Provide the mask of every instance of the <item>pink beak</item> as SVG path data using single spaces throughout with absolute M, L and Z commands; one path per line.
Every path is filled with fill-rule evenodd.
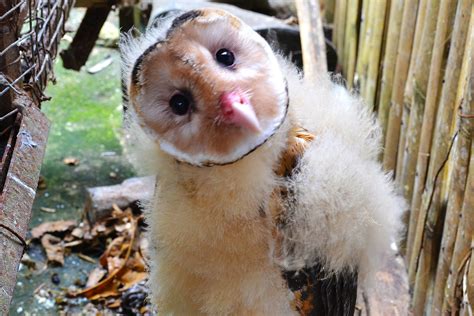
M 247 128 L 256 133 L 261 132 L 261 128 L 258 120 L 254 110 L 248 99 L 241 93 L 236 91 L 223 93 L 220 99 L 221 115 L 225 122 L 230 123 Z

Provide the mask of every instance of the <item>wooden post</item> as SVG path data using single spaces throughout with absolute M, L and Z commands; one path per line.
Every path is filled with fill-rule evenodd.
M 321 74 L 327 73 L 327 64 L 325 48 L 325 40 L 323 32 L 323 28 L 318 0 L 310 0 L 306 1 L 302 0 L 296 0 L 300 32 L 303 60 L 304 72 L 305 78 L 313 82 Z
M 63 64 L 65 68 L 70 69 L 79 70 L 86 62 L 92 50 L 99 35 L 102 26 L 105 22 L 112 7 L 110 6 L 106 6 L 102 7 L 92 7 L 87 9 L 86 13 L 74 38 L 68 49 L 64 50 L 60 54 L 63 60 Z
M 17 21 L 19 8 L 0 21 L 0 92 L 8 87 L 7 82 L 11 83 L 14 80 L 20 75 L 19 46 L 15 45 L 11 46 L 18 38 L 19 34 L 18 25 Z M 11 88 L 10 90 L 0 97 L 0 117 L 12 111 L 14 107 L 12 103 L 13 97 L 13 92 Z M 0 15 L 4 14 L 12 8 L 17 2 L 13 0 L 0 0 Z
M 386 50 L 383 63 L 383 71 L 380 90 L 381 90 L 379 100 L 378 113 L 378 117 L 383 133 L 382 139 L 384 140 L 386 133 L 390 102 L 390 98 L 392 93 L 393 80 L 395 69 L 395 63 L 397 54 L 397 50 L 400 36 L 400 30 L 401 26 L 404 1 L 392 1 L 391 6 L 388 30 L 388 35 L 386 39 Z
M 404 7 L 403 18 L 402 23 L 394 77 L 394 84 L 392 92 L 390 112 L 387 127 L 387 133 L 385 143 L 385 148 L 383 160 L 384 169 L 390 171 L 395 170 L 400 128 L 403 100 L 403 94 L 408 73 L 409 64 L 411 56 L 414 37 L 414 30 L 416 22 L 416 18 L 419 0 L 407 0 Z

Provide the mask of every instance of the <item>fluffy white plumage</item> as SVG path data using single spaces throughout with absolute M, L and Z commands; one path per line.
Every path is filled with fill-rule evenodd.
M 213 315 L 244 314 L 288 315 L 294 312 L 291 305 L 291 296 L 281 276 L 280 270 L 298 270 L 321 262 L 328 271 L 337 274 L 344 270 L 359 271 L 361 281 L 368 280 L 384 253 L 398 236 L 403 202 L 396 193 L 388 175 L 383 172 L 377 158 L 380 148 L 380 131 L 374 118 L 362 101 L 322 74 L 318 82 L 305 83 L 296 69 L 282 58 L 278 56 L 279 66 L 288 84 L 290 102 L 288 115 L 278 130 L 267 142 L 239 161 L 228 165 L 203 168 L 176 162 L 176 158 L 160 149 L 159 139 L 148 130 L 144 131 L 139 125 L 143 125 L 133 104 L 129 105 L 127 134 L 129 147 L 138 168 L 159 175 L 155 198 L 148 207 L 147 218 L 151 228 L 152 264 L 150 283 L 155 301 L 163 314 L 187 315 L 200 313 Z M 302 126 L 315 136 L 298 163 L 298 172 L 291 178 L 283 179 L 275 175 L 274 168 L 285 148 L 288 132 L 293 126 Z M 134 65 L 144 51 L 166 35 L 171 23 L 171 18 L 137 39 L 125 37 L 121 45 L 124 61 L 124 80 L 129 88 Z M 280 231 L 282 238 L 278 243 L 273 235 L 275 224 L 270 216 L 262 217 L 258 210 L 270 201 L 273 190 L 283 184 L 293 193 L 285 204 L 290 220 Z

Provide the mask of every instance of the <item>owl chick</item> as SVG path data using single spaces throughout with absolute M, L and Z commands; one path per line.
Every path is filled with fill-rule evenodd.
M 233 15 L 218 9 L 199 9 L 170 17 L 137 39 L 126 37 L 122 43 L 122 51 L 125 57 L 124 79 L 128 89 L 128 131 L 133 137 L 138 164 L 147 166 L 157 172 L 157 184 L 154 198 L 147 210 L 151 256 L 150 284 L 153 301 L 163 315 L 312 315 L 315 311 L 329 315 L 350 315 L 354 310 L 357 283 L 368 281 L 382 255 L 397 235 L 402 202 L 377 160 L 380 134 L 374 119 L 362 102 L 323 74 L 318 82 L 304 83 L 296 69 L 275 53 L 262 37 Z

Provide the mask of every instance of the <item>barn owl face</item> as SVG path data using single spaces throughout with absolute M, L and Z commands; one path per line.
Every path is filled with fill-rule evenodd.
M 164 39 L 158 41 L 150 47 L 138 58 L 133 69 L 129 92 L 132 105 L 140 123 L 149 134 L 153 135 L 163 151 L 182 161 L 195 165 L 218 165 L 231 163 L 240 159 L 260 146 L 275 133 L 285 118 L 288 105 L 288 96 L 285 81 L 276 58 L 269 46 L 258 34 L 236 17 L 224 11 L 212 9 L 188 11 L 174 20 Z

